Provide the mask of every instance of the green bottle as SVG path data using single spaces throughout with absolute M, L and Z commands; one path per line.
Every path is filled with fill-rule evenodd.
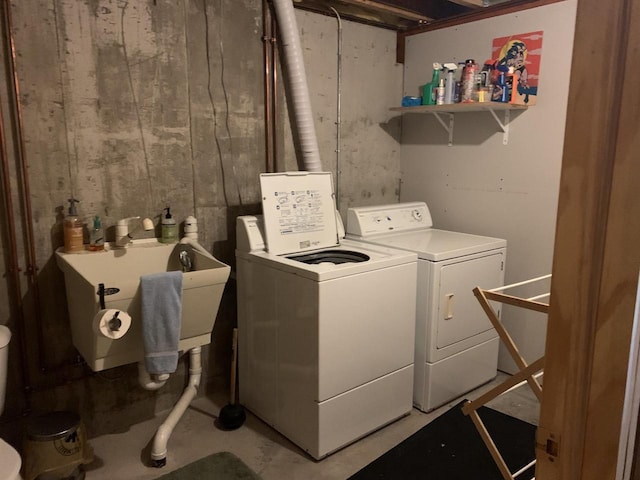
M 424 85 L 422 93 L 422 105 L 436 105 L 436 90 L 439 85 L 439 73 L 441 66 L 439 63 L 434 63 L 433 66 L 432 78 L 431 82 Z

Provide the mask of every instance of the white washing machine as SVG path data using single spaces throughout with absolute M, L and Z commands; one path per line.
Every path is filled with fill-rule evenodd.
M 418 278 L 413 405 L 426 413 L 496 377 L 499 342 L 498 335 L 473 295 L 473 288 L 480 286 L 487 289 L 503 286 L 506 254 L 506 240 L 435 229 L 426 203 L 417 202 L 348 209 L 347 238 L 418 253 Z M 500 305 L 496 304 L 495 308 L 500 312 Z
M 336 212 L 330 173 L 293 172 L 286 174 L 261 174 L 264 216 L 242 216 L 237 218 L 237 250 L 239 391 L 240 403 L 317 459 L 321 458 L 410 412 L 412 408 L 417 257 L 415 253 L 341 239 L 338 232 L 342 224 Z

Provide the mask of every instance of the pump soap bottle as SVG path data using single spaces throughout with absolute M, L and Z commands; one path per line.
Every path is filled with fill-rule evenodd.
M 178 233 L 176 221 L 172 217 L 170 210 L 170 206 L 165 208 L 166 213 L 163 217 L 161 223 L 161 243 L 176 243 L 178 238 Z
M 64 219 L 63 227 L 64 235 L 64 251 L 67 253 L 76 253 L 84 250 L 83 239 L 83 225 L 77 214 L 76 205 L 79 201 L 73 198 L 68 199 L 69 203 L 68 215 Z
M 101 223 L 100 217 L 96 214 L 93 220 L 93 228 L 90 233 L 89 251 L 100 251 L 104 250 L 104 232 Z

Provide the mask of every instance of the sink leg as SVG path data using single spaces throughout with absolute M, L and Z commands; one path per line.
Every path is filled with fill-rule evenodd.
M 189 351 L 190 355 L 189 382 L 182 395 L 166 419 L 156 432 L 151 453 L 152 466 L 159 468 L 166 465 L 167 445 L 170 436 L 173 430 L 191 402 L 197 394 L 202 372 L 201 361 L 201 347 L 195 347 Z

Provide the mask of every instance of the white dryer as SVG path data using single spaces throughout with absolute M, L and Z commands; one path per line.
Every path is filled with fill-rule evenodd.
M 293 172 L 261 175 L 263 216 L 242 216 L 237 218 L 237 250 L 239 390 L 240 403 L 317 459 L 321 458 L 410 412 L 412 408 L 417 257 L 415 253 L 341 239 L 338 232 L 341 222 L 335 208 L 330 173 Z
M 422 411 L 429 411 L 459 396 L 496 377 L 499 340 L 497 334 L 472 293 L 474 287 L 493 288 L 503 285 L 506 254 L 506 240 L 502 239 L 434 229 L 429 209 L 425 203 L 416 202 L 349 209 L 347 219 L 347 238 L 418 253 L 418 284 L 416 317 L 414 405 Z M 500 311 L 500 305 L 495 305 L 496 310 Z

